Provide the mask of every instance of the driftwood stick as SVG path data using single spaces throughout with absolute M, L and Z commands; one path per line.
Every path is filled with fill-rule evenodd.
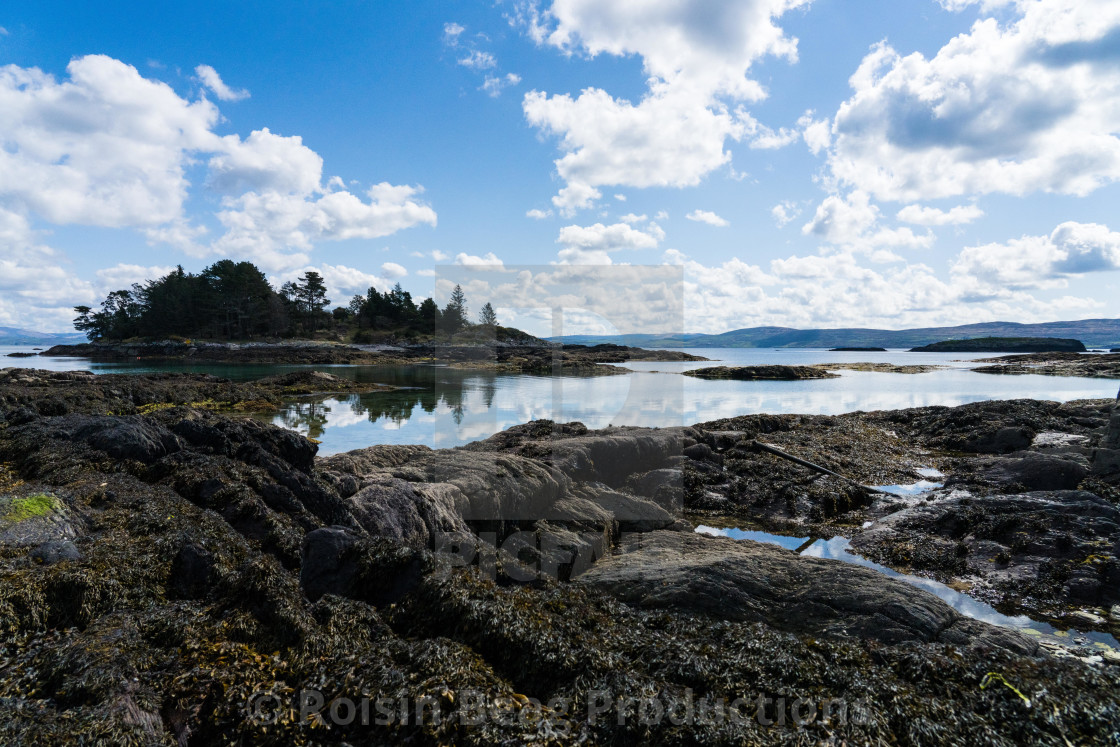
M 822 466 L 797 457 L 769 444 L 764 443 L 753 439 L 752 446 L 757 449 L 790 461 L 817 472 L 828 475 L 833 476 L 871 492 L 887 495 L 891 495 L 887 491 L 883 491 L 876 488 L 864 485 L 853 479 Z

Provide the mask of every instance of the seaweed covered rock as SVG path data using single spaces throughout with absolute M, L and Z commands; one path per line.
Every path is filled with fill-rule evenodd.
M 1015 601 L 1037 612 L 1061 615 L 1067 607 L 1087 604 L 1106 607 L 1120 602 L 1120 506 L 1088 491 L 1062 490 L 980 496 L 959 493 L 910 507 L 883 518 L 853 539 L 853 546 L 868 557 L 893 566 L 916 566 L 918 570 L 943 571 L 937 563 L 928 568 L 914 560 L 922 557 L 914 548 L 944 544 L 951 552 L 956 577 L 968 582 L 975 592 L 996 603 Z
M 700 612 L 723 619 L 766 623 L 775 628 L 800 633 L 846 635 L 892 643 L 940 640 L 994 646 L 1030 655 L 1038 645 L 1010 631 L 1002 630 L 965 618 L 929 592 L 885 577 L 875 571 L 830 560 L 802 557 L 772 545 L 692 534 L 657 532 L 629 537 L 616 554 L 602 561 L 578 579 L 581 585 L 604 591 L 640 608 L 662 608 Z
M 300 576 L 300 586 L 308 598 L 315 601 L 327 593 L 361 600 L 376 605 L 393 603 L 418 584 L 425 561 L 424 554 L 406 549 L 391 541 L 367 538 L 345 527 L 328 527 L 309 532 L 303 540 Z

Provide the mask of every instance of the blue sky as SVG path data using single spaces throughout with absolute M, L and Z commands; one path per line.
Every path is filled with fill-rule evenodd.
M 1120 124 L 1120 4 L 1112 0 L 932 0 L 907 3 L 786 0 L 588 0 L 373 3 L 58 3 L 6 4 L 0 15 L 0 325 L 67 330 L 73 307 L 181 264 L 194 271 L 224 256 L 255 261 L 278 283 L 313 268 L 325 274 L 334 300 L 399 281 L 417 297 L 433 294 L 437 265 L 483 262 L 520 265 L 682 264 L 686 331 L 718 331 L 754 325 L 906 327 L 1003 319 L 1021 321 L 1120 316 L 1116 278 L 1120 262 Z M 480 280 L 469 295 L 479 305 L 495 290 Z M 509 300 L 508 323 L 532 297 Z

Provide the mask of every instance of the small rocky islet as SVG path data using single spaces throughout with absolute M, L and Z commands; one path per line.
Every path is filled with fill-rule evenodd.
M 402 365 L 435 363 L 473 369 L 489 370 L 506 373 L 585 375 L 627 374 L 626 369 L 613 365 L 630 361 L 704 361 L 708 359 L 681 351 L 651 350 L 611 344 L 593 345 L 553 344 L 512 329 L 498 328 L 510 334 L 510 339 L 428 340 L 420 342 L 392 339 L 383 344 L 363 345 L 318 341 L 248 342 L 177 341 L 101 342 L 54 346 L 40 354 L 49 357 L 75 357 L 101 361 L 196 362 L 246 364 L 327 365 Z
M 1120 728 L 1120 669 L 1109 656 L 1048 649 L 1018 632 L 962 616 L 930 593 L 867 569 L 798 555 L 775 546 L 697 535 L 694 524 L 755 525 L 777 532 L 848 537 L 859 551 L 888 565 L 960 584 L 1003 609 L 1120 633 L 1120 427 L 1107 400 L 1056 404 L 1027 400 L 835 416 L 751 415 L 675 429 L 607 428 L 534 421 L 458 449 L 381 445 L 320 459 L 314 444 L 294 433 L 238 416 L 237 405 L 344 382 L 314 374 L 241 383 L 190 374 L 102 375 L 7 369 L 0 376 L 0 731 L 6 743 L 211 744 L 215 743 L 348 744 L 804 743 L 999 744 L 1108 742 Z M 315 718 L 339 698 L 360 693 L 439 708 L 441 719 L 389 718 L 367 725 Z M 912 500 L 861 487 L 912 481 L 920 468 L 945 472 L 944 486 Z M 690 708 L 723 703 L 722 715 L 649 721 L 651 701 Z M 774 448 L 837 473 L 822 476 L 759 446 Z M 824 703 L 846 703 L 850 717 L 824 719 Z M 308 686 L 325 695 L 318 712 L 299 699 Z M 788 713 L 794 700 L 805 706 L 796 724 Z

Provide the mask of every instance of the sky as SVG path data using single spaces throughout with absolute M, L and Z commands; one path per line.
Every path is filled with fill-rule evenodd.
M 546 279 L 578 273 L 590 283 L 603 265 L 680 268 L 678 332 L 718 332 L 752 326 L 903 328 L 1000 320 L 1025 322 L 1120 316 L 1120 0 L 1100 0 L 502 0 L 144 3 L 39 1 L 0 5 L 0 326 L 69 332 L 73 305 L 96 305 L 108 291 L 160 276 L 177 265 L 196 272 L 220 258 L 253 261 L 278 285 L 313 268 L 325 277 L 333 302 L 399 282 L 416 297 L 445 298 L 451 280 L 481 264 L 489 274 L 466 286 L 472 307 L 494 299 L 502 323 L 532 326 L 526 313 Z M 643 294 L 618 285 L 611 274 L 615 316 L 641 319 Z M 580 332 L 613 331 L 590 316 Z M 517 293 L 498 292 L 503 271 Z

